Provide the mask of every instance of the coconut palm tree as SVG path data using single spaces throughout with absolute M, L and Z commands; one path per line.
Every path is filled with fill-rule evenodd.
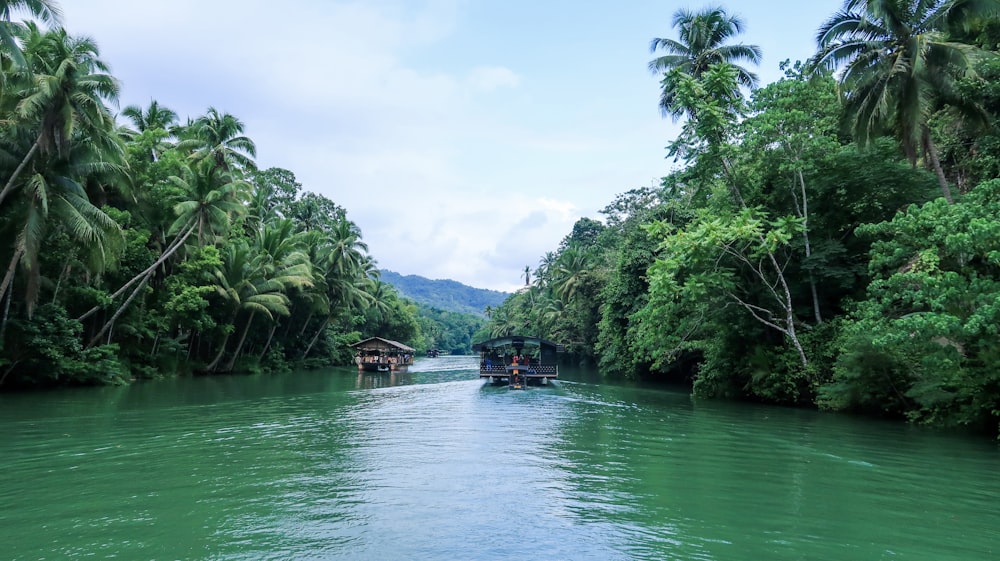
M 360 231 L 354 223 L 344 219 L 340 228 L 334 228 L 340 234 L 313 230 L 308 233 L 312 236 L 325 236 L 324 240 L 315 254 L 313 261 L 317 270 L 313 277 L 322 278 L 316 285 L 325 287 L 326 292 L 317 302 L 318 306 L 313 309 L 319 311 L 325 308 L 325 316 L 303 353 L 302 358 L 306 358 L 313 347 L 325 330 L 330 321 L 338 314 L 354 310 L 362 310 L 373 302 L 369 291 L 372 283 L 378 276 L 377 263 L 366 254 L 367 246 L 360 238 Z M 303 327 L 303 334 L 311 318 L 311 313 Z
M 89 201 L 83 185 L 87 177 L 116 165 L 97 152 L 96 146 L 86 143 L 81 138 L 64 158 L 52 158 L 38 172 L 26 177 L 22 187 L 4 210 L 2 234 L 14 240 L 12 256 L 0 286 L 0 300 L 7 293 L 18 263 L 26 272 L 25 300 L 29 317 L 37 297 L 40 278 L 40 257 L 44 240 L 52 230 L 61 229 L 78 242 L 84 265 L 90 273 L 100 273 L 117 258 L 124 245 L 119 224 Z
M 263 225 L 255 234 L 255 248 L 260 254 L 265 272 L 269 277 L 278 279 L 285 288 L 286 294 L 293 289 L 300 291 L 311 289 L 314 285 L 314 271 L 306 246 L 308 234 L 295 231 L 295 223 L 287 219 L 280 219 Z M 261 359 L 265 356 L 278 326 L 278 321 L 274 321 L 260 355 Z
M 16 12 L 26 12 L 35 18 L 49 25 L 56 25 L 60 23 L 62 17 L 61 10 L 53 0 L 0 0 L 0 54 L 8 54 L 14 62 L 20 66 L 26 66 L 26 61 L 17 43 L 16 39 L 20 24 L 11 21 L 12 14 Z
M 898 138 L 910 162 L 915 165 L 920 154 L 926 156 L 929 167 L 937 174 L 943 195 L 949 202 L 953 201 L 928 125 L 928 119 L 939 104 L 953 99 L 953 89 L 957 77 L 972 74 L 972 64 L 983 52 L 973 46 L 949 40 L 948 30 L 966 26 L 975 18 L 997 13 L 997 0 L 847 0 L 842 9 L 822 25 L 817 36 L 819 50 L 811 62 L 818 67 L 843 68 L 839 81 L 857 142 L 862 145 L 887 130 L 892 130 Z
M 213 270 L 212 275 L 216 283 L 216 292 L 230 311 L 230 324 L 235 325 L 241 312 L 249 313 L 238 344 L 224 370 L 231 371 L 237 357 L 240 353 L 248 332 L 257 313 L 273 321 L 275 314 L 289 315 L 288 300 L 283 292 L 284 286 L 278 278 L 269 277 L 265 263 L 245 240 L 226 244 L 222 249 L 222 265 Z M 216 371 L 226 350 L 227 344 L 232 332 L 227 331 L 214 358 L 206 368 L 210 371 Z
M 170 181 L 181 190 L 183 199 L 175 205 L 174 210 L 177 217 L 169 229 L 171 233 L 178 233 L 187 225 L 193 222 L 196 228 L 198 245 L 202 246 L 209 242 L 214 243 L 228 232 L 233 217 L 245 213 L 245 204 L 253 187 L 244 180 L 236 178 L 232 173 L 216 167 L 210 162 L 202 162 L 182 167 L 180 175 L 169 177 Z
M 122 115 L 130 120 L 138 132 L 144 132 L 148 130 L 159 130 L 169 131 L 178 121 L 178 116 L 174 111 L 166 107 L 162 106 L 155 100 L 151 100 L 149 106 L 144 109 L 137 105 L 129 105 L 122 110 Z
M 341 276 L 348 276 L 360 266 L 363 257 L 368 251 L 368 247 L 361 237 L 361 230 L 353 221 L 343 218 L 332 226 L 328 240 L 330 244 L 331 258 L 337 274 Z
M 574 245 L 569 245 L 560 255 L 555 264 L 555 268 L 552 272 L 552 277 L 550 287 L 557 297 L 565 303 L 572 301 L 583 282 L 589 274 L 592 263 L 591 255 L 586 251 Z
M 673 14 L 672 26 L 678 30 L 679 39 L 655 38 L 651 41 L 650 50 L 653 54 L 660 50 L 667 53 L 650 61 L 649 68 L 652 73 L 663 76 L 660 109 L 664 116 L 670 115 L 676 120 L 688 109 L 677 104 L 674 80 L 671 76 L 671 71 L 678 70 L 697 79 L 714 64 L 725 63 L 733 65 L 737 71 L 738 81 L 744 87 L 751 88 L 757 86 L 758 78 L 754 73 L 739 64 L 746 62 L 759 65 L 762 56 L 760 46 L 726 43 L 744 30 L 744 22 L 739 16 L 727 14 L 721 7 L 711 7 L 695 12 L 681 8 Z
M 244 123 L 231 114 L 219 112 L 216 108 L 210 107 L 205 115 L 196 119 L 181 133 L 182 140 L 177 146 L 182 150 L 189 150 L 193 161 L 211 160 L 214 166 L 225 171 L 250 171 L 255 169 L 256 145 L 250 138 L 243 135 Z
M 117 316 L 128 307 L 135 295 L 151 277 L 158 268 L 183 247 L 189 237 L 197 232 L 198 247 L 203 247 L 209 240 L 213 243 L 228 231 L 233 216 L 243 212 L 245 208 L 243 202 L 250 188 L 248 183 L 239 179 L 234 179 L 231 173 L 225 172 L 204 164 L 183 166 L 180 176 L 173 176 L 168 179 L 181 191 L 183 199 L 174 205 L 174 212 L 177 217 L 167 232 L 174 238 L 152 264 L 127 282 L 110 296 L 111 300 L 117 299 L 133 286 L 139 284 L 114 315 L 98 333 L 95 339 L 105 332 Z M 98 304 L 76 319 L 83 321 L 98 311 L 102 307 Z
M 19 136 L 31 138 L 30 144 L 0 192 L 0 207 L 15 187 L 21 174 L 29 170 L 28 165 L 37 154 L 64 156 L 70 149 L 72 140 L 78 132 L 87 136 L 89 142 L 104 150 L 121 150 L 115 130 L 114 120 L 104 103 L 117 103 L 119 83 L 107 73 L 108 67 L 100 60 L 98 47 L 90 38 L 69 36 L 64 29 L 44 32 L 32 21 L 24 26 L 23 36 L 27 65 L 33 75 L 29 85 L 25 86 L 13 115 L 13 127 L 25 133 Z

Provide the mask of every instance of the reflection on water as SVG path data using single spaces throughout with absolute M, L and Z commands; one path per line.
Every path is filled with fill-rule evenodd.
M 416 384 L 434 384 L 458 380 L 467 380 L 478 379 L 478 356 L 443 355 L 435 358 L 416 358 L 413 364 L 404 372 L 358 372 L 356 389 L 371 389 Z
M 412 373 L 406 372 L 391 372 L 387 373 L 358 371 L 356 388 L 361 389 L 370 389 L 412 384 L 413 382 L 413 377 Z
M 479 380 L 476 357 L 419 358 L 407 373 L 359 374 L 353 367 L 288 375 L 178 379 L 126 387 L 0 396 L 0 456 L 5 477 L 0 478 L 0 515 L 5 557 L 14 560 L 95 558 L 252 560 L 267 559 L 626 559 L 796 560 L 803 559 L 998 559 L 1000 459 L 995 443 L 938 434 L 900 424 L 874 422 L 814 412 L 693 400 L 686 394 L 647 388 L 592 383 L 585 373 L 563 368 L 560 383 L 518 392 Z

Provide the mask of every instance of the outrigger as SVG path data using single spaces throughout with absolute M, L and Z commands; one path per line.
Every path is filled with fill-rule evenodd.
M 359 371 L 378 372 L 405 372 L 413 362 L 413 355 L 415 349 L 399 342 L 378 337 L 372 337 L 351 345 L 356 350 L 355 359 Z
M 549 380 L 557 379 L 558 375 L 557 353 L 565 350 L 562 345 L 536 337 L 524 336 L 505 336 L 473 344 L 473 350 L 480 352 L 480 378 L 488 378 L 493 384 L 509 384 L 511 389 L 524 389 L 525 385 L 530 383 L 547 384 Z

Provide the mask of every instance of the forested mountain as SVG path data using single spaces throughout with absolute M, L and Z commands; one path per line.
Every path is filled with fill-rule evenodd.
M 482 317 L 487 306 L 496 307 L 503 303 L 510 294 L 492 290 L 471 287 L 452 280 L 433 280 L 417 275 L 403 275 L 387 270 L 381 270 L 381 280 L 393 286 L 403 295 L 421 304 L 447 311 L 474 314 Z

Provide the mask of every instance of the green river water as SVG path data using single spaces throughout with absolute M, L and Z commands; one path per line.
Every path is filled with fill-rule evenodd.
M 695 401 L 679 391 L 589 383 L 582 374 L 564 371 L 556 385 L 519 391 L 487 385 L 477 378 L 475 357 L 420 359 L 409 374 L 360 376 L 350 368 L 279 376 L 185 378 L 134 385 L 0 396 L 0 559 L 409 560 L 413 559 L 704 560 L 1000 560 L 1000 452 L 994 441 L 833 414 L 730 403 Z

